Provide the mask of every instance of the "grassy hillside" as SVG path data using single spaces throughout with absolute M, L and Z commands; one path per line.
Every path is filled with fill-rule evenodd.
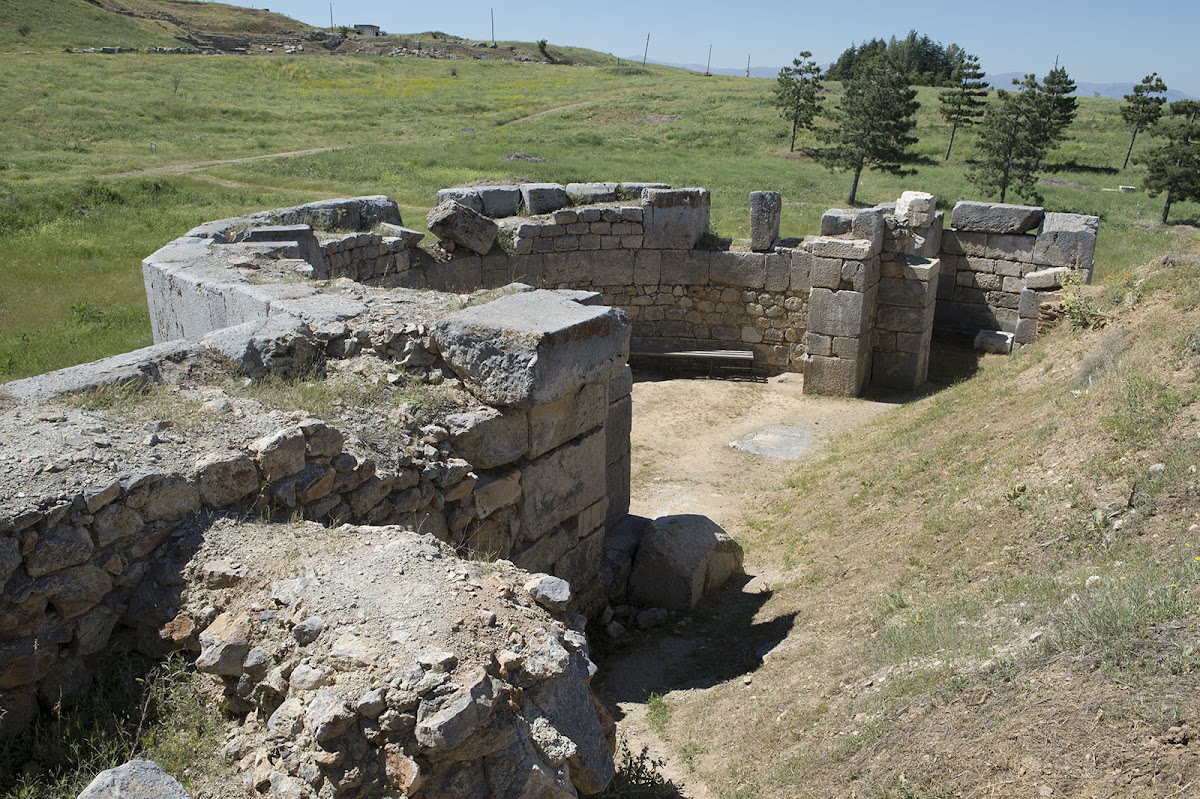
M 180 44 L 159 24 L 113 13 L 85 0 L 55 0 L 51 3 L 34 0 L 6 0 L 0 6 L 0 52 L 10 51 L 23 52 L 29 51 L 48 52 L 61 51 L 65 48 L 82 48 L 108 46 L 147 48 L 153 46 L 175 46 Z
M 735 531 L 747 548 L 747 572 L 768 575 L 771 593 L 749 624 L 727 625 L 739 599 L 725 596 L 701 628 L 684 634 L 707 644 L 702 662 L 688 663 L 656 701 L 662 736 L 717 797 L 1193 796 L 1200 781 L 1195 728 L 1200 706 L 1200 236 L 1193 234 L 1167 257 L 1118 280 L 1084 290 L 1080 300 L 1107 316 L 1103 330 L 1077 330 L 1065 325 L 1014 357 L 986 356 L 972 378 L 883 415 L 760 496 L 762 509 Z M 713 677 L 751 672 L 754 682 Z M 762 649 L 763 631 L 777 631 Z
M 721 236 L 748 235 L 747 193 L 762 188 L 784 192 L 784 235 L 815 233 L 821 212 L 843 203 L 850 181 L 787 151 L 787 128 L 769 103 L 770 81 L 696 75 L 677 70 L 366 57 L 289 57 L 75 56 L 60 54 L 0 57 L 0 83 L 25 90 L 0 94 L 0 356 L 0 379 L 14 378 L 87 360 L 150 342 L 139 259 L 200 221 L 278 204 L 365 193 L 390 193 L 402 204 L 408 223 L 420 227 L 439 187 L 480 179 L 589 180 L 653 180 L 710 187 L 714 194 L 714 227 Z M 1103 215 L 1098 257 L 1101 276 L 1139 265 L 1170 246 L 1173 230 L 1156 228 L 1159 200 L 1115 191 L 1118 184 L 1139 182 L 1138 168 L 1116 175 L 1127 141 L 1115 101 L 1083 99 L 1072 142 L 1056 155 L 1066 165 L 1042 186 L 1049 208 Z M 972 133 L 960 134 L 953 163 L 938 163 L 949 131 L 936 113 L 936 92 L 921 90 L 920 153 L 932 161 L 911 177 L 865 174 L 859 197 L 871 203 L 893 199 L 906 188 L 934 191 L 945 208 L 977 193 L 965 179 L 965 162 L 974 154 Z M 167 172 L 184 164 L 325 147 L 337 149 L 318 154 Z M 1173 219 L 1200 219 L 1200 206 L 1180 204 Z M 538 157 L 542 162 L 505 160 L 518 152 Z

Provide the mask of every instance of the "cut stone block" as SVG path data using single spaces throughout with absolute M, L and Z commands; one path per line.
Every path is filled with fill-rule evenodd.
M 933 224 L 936 207 L 936 198 L 930 193 L 907 191 L 902 193 L 896 205 L 895 216 L 913 228 L 927 228 Z
M 520 188 L 522 202 L 528 215 L 533 216 L 552 213 L 569 205 L 569 200 L 565 187 L 559 184 L 523 184 Z
M 648 188 L 643 193 L 642 205 L 644 232 L 643 246 L 649 249 L 668 249 L 689 250 L 694 248 L 709 231 L 711 207 L 711 197 L 708 190 L 700 188 L 676 189 L 660 189 Z
M 803 389 L 806 394 L 853 397 L 860 394 L 864 385 L 865 368 L 861 365 L 864 359 L 847 359 L 819 356 L 812 356 L 805 367 Z
M 1094 263 L 1096 240 L 1100 221 L 1099 217 L 1060 213 L 1048 213 L 1034 248 L 1033 261 L 1038 264 L 1079 269 L 1084 272 L 1089 282 Z
M 632 324 L 625 313 L 617 309 L 582 305 L 550 291 L 541 290 L 507 296 L 487 304 L 469 308 L 443 319 L 434 327 L 433 338 L 447 363 L 480 399 L 489 404 L 526 408 L 558 400 L 611 369 L 610 361 L 625 356 Z
M 520 515 L 523 534 L 528 539 L 534 538 L 571 518 L 602 499 L 606 494 L 607 476 L 604 451 L 606 442 L 603 431 L 596 431 L 588 436 L 554 450 L 540 458 L 530 462 L 523 472 L 521 480 L 522 496 Z
M 477 469 L 489 469 L 515 461 L 529 451 L 529 428 L 525 412 L 514 410 L 503 413 L 493 409 L 472 412 L 451 414 L 444 420 L 451 436 L 451 442 L 456 454 L 470 463 Z
M 873 249 L 872 242 L 864 239 L 848 239 L 823 237 L 806 237 L 803 242 L 804 249 L 817 257 L 864 261 L 877 254 Z
M 480 255 L 486 254 L 492 247 L 498 235 L 498 228 L 495 222 L 482 214 L 454 200 L 449 200 L 439 204 L 427 215 L 427 224 L 430 231 L 440 238 L 450 241 Z
M 770 191 L 756 191 L 749 194 L 750 210 L 751 250 L 755 252 L 766 252 L 771 250 L 779 237 L 782 205 L 782 198 L 780 192 Z
M 409 249 L 415 248 L 425 237 L 425 234 L 402 226 L 388 223 L 380 223 L 379 227 L 383 236 L 400 239 L 404 248 Z
M 999 354 L 1011 354 L 1014 341 L 1014 333 L 995 330 L 979 330 L 974 340 L 974 349 L 981 352 Z
M 1024 233 L 1038 226 L 1044 215 L 1044 208 L 1006 204 L 959 201 L 953 210 L 951 218 L 951 226 L 959 231 L 1010 234 Z
M 585 383 L 577 392 L 571 393 L 555 402 L 536 406 L 528 411 L 529 427 L 529 458 L 536 458 L 570 440 L 604 423 L 608 411 L 607 392 L 607 382 L 596 382 Z
M 594 203 L 615 202 L 618 198 L 618 183 L 569 183 L 566 187 L 566 191 L 569 198 L 575 205 L 583 205 Z
M 453 201 L 465 206 L 481 214 L 484 213 L 482 199 L 476 190 L 472 188 L 446 188 L 438 191 L 436 196 L 438 205 L 448 201 Z
M 728 252 L 713 252 L 709 259 L 709 273 L 711 282 L 716 285 L 758 289 L 764 289 L 766 276 L 764 255 L 760 253 Z
M 680 611 L 689 611 L 695 608 L 704 596 L 719 588 L 734 576 L 743 573 L 743 552 L 741 546 L 717 524 L 707 517 L 695 515 L 661 517 L 652 522 L 642 541 L 635 558 L 629 585 L 634 599 L 642 605 Z
M 809 304 L 809 331 L 830 336 L 857 337 L 864 334 L 869 323 L 869 316 L 864 293 L 852 291 L 833 291 L 815 287 L 810 293 Z

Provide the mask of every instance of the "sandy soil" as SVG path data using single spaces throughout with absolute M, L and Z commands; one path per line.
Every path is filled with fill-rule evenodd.
M 831 437 L 859 426 L 894 407 L 886 402 L 804 396 L 802 375 L 787 374 L 764 383 L 689 379 L 664 379 L 651 375 L 639 375 L 633 391 L 634 415 L 632 438 L 632 513 L 651 518 L 672 514 L 695 513 L 709 516 L 736 536 L 746 529 L 746 517 L 761 505 L 764 494 L 776 488 L 783 476 L 819 454 Z M 603 677 L 597 687 L 618 721 L 620 735 L 636 755 L 645 745 L 653 758 L 662 762 L 661 772 L 689 799 L 704 799 L 712 795 L 652 729 L 647 717 L 647 697 L 680 688 L 679 671 L 705 655 L 706 643 L 690 633 L 685 621 L 650 645 L 640 645 L 628 652 L 617 652 L 602 664 Z M 796 426 L 812 432 L 812 442 L 797 461 L 786 461 L 742 452 L 729 445 L 737 439 L 772 425 Z M 755 561 L 752 553 L 746 562 L 749 579 L 738 596 L 715 612 L 743 625 L 760 605 L 770 584 L 778 576 L 777 565 Z M 733 669 L 729 674 L 713 675 L 712 679 L 750 680 Z

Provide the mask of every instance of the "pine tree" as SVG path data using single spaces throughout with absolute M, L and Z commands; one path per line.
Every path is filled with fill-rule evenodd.
M 1015 91 L 998 90 L 995 102 L 988 105 L 981 126 L 978 147 L 981 155 L 968 174 L 969 179 L 983 192 L 997 194 L 1001 203 L 1005 202 L 1010 189 L 1021 196 L 1040 203 L 1041 198 L 1036 189 L 1037 175 L 1049 146 L 1046 128 L 1046 104 L 1042 87 L 1034 75 L 1029 74 L 1020 82 L 1014 81 L 1017 87 Z
M 1125 103 L 1121 110 L 1121 115 L 1124 122 L 1132 127 L 1131 139 L 1122 169 L 1127 168 L 1138 133 L 1156 124 L 1162 116 L 1163 108 L 1166 102 L 1165 94 L 1168 88 L 1164 81 L 1155 73 L 1151 73 L 1133 88 L 1133 93 L 1124 95 Z
M 1043 109 L 1042 118 L 1044 133 L 1047 138 L 1047 150 L 1055 149 L 1065 140 L 1067 130 L 1074 121 L 1077 113 L 1077 99 L 1071 95 L 1076 89 L 1076 84 L 1070 77 L 1065 68 L 1057 66 L 1043 78 L 1038 98 Z
M 1164 192 L 1166 196 L 1160 222 L 1166 225 L 1172 202 L 1190 200 L 1200 201 L 1200 101 L 1178 101 L 1169 105 L 1170 116 L 1162 120 L 1154 130 L 1154 136 L 1163 142 L 1137 160 L 1148 167 L 1144 187 L 1154 196 Z
M 781 115 L 792 123 L 790 150 L 794 152 L 797 133 L 799 129 L 812 129 L 819 114 L 824 97 L 821 69 L 811 58 L 811 52 L 802 51 L 790 66 L 783 67 L 779 73 L 775 90 L 774 104 L 780 109 Z
M 919 108 L 915 90 L 910 87 L 906 75 L 885 56 L 856 62 L 852 78 L 845 83 L 838 107 L 831 115 L 834 125 L 818 130 L 822 140 L 830 146 L 817 152 L 816 158 L 830 170 L 851 170 L 854 176 L 848 199 L 849 205 L 855 203 L 860 178 L 864 167 L 899 175 L 911 173 L 902 166 L 912 157 L 906 150 L 917 141 L 912 133 L 916 126 L 915 114 Z
M 988 83 L 982 80 L 984 73 L 980 68 L 978 56 L 962 52 L 952 74 L 953 88 L 941 93 L 939 97 L 941 104 L 941 116 L 953 126 L 944 160 L 949 160 L 956 132 L 960 128 L 974 125 L 982 117 L 986 103 L 983 98 L 987 96 Z

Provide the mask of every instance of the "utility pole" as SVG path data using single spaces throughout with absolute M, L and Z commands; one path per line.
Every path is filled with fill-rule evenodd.
M 712 44 L 710 44 L 708 55 L 708 60 L 707 60 L 705 76 L 711 76 L 711 64 Z
M 747 59 L 747 65 L 745 73 L 745 77 L 748 78 L 750 77 L 751 65 L 750 67 L 751 60 L 751 56 L 752 55 L 748 54 Z
M 494 8 L 490 9 L 491 15 L 491 29 L 492 47 L 495 48 L 497 46 L 495 33 L 494 14 Z
M 332 2 L 329 4 L 330 16 L 330 29 L 332 33 L 334 26 L 333 5 Z
M 650 39 L 650 35 L 648 32 L 646 39 L 645 49 L 643 58 L 642 67 L 645 68 L 646 66 L 648 55 L 648 48 Z

